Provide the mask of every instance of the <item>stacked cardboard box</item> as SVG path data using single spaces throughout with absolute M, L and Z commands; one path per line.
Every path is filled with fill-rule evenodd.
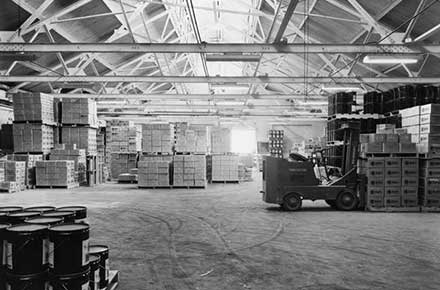
M 131 126 L 114 126 L 110 127 L 110 131 L 108 135 L 107 143 L 112 153 L 123 152 L 131 153 L 135 153 L 141 151 L 141 145 L 142 139 L 141 128 L 138 126 L 135 125 Z
M 67 187 L 69 188 L 78 186 L 78 184 L 75 180 L 75 166 L 74 161 L 70 160 L 54 161 L 56 160 L 50 160 L 48 161 L 37 161 L 36 166 L 36 176 L 37 186 L 46 187 L 54 186 Z
M 54 124 L 54 100 L 52 96 L 41 93 L 17 93 L 13 95 L 14 120 L 15 122 L 28 121 L 38 121 L 45 124 Z
M 202 125 L 189 125 L 186 123 L 177 123 L 175 127 L 175 152 L 202 153 L 207 153 L 207 127 Z
M 138 187 L 165 187 L 170 186 L 170 162 L 166 161 L 156 161 L 153 156 L 152 160 L 147 160 L 150 158 L 143 158 L 147 161 L 140 161 L 138 165 Z
M 418 106 L 406 109 L 400 111 L 402 118 L 402 127 L 405 128 L 412 137 L 412 141 L 417 144 L 417 151 L 420 153 L 429 153 L 430 156 L 440 156 L 440 104 L 427 104 L 429 105 Z
M 240 163 L 239 162 L 238 169 L 238 177 L 240 182 L 245 182 L 252 181 L 252 167 L 246 167 L 244 164 Z
M 97 115 L 97 109 L 95 100 L 87 99 L 66 98 L 61 101 L 62 107 L 62 124 L 77 124 L 88 125 L 91 127 L 97 127 L 98 120 Z
M 428 159 L 420 159 L 420 177 L 419 198 L 420 204 L 425 207 L 434 208 L 440 208 L 440 158 L 430 158 Z
M 22 152 L 20 153 L 29 152 L 41 152 L 45 154 L 49 153 L 54 146 L 54 128 L 51 126 L 41 124 L 31 123 L 14 123 L 13 126 L 14 152 Z
M 231 130 L 227 128 L 218 127 L 214 127 L 212 128 L 211 129 L 211 152 L 214 153 L 227 153 L 231 152 Z
M 12 154 L 7 156 L 8 160 L 15 161 L 20 161 L 25 162 L 25 185 L 29 187 L 35 186 L 36 184 L 35 166 L 37 161 L 42 161 L 43 159 L 43 155 L 39 154 Z
M 206 187 L 206 155 L 175 155 L 173 159 L 173 185 L 176 186 L 201 187 Z
M 0 190 L 12 192 L 23 190 L 25 189 L 25 176 L 26 174 L 25 169 L 26 167 L 25 162 L 19 161 L 0 160 L 0 168 L 3 168 L 4 172 L 4 181 L 0 183 Z
M 168 123 L 163 123 L 161 124 L 146 124 L 142 125 L 142 152 L 149 153 L 173 153 L 174 133 L 173 126 Z
M 97 129 L 93 128 L 85 127 L 77 127 L 63 126 L 61 131 L 62 139 L 61 137 L 62 143 L 67 145 L 72 146 L 76 143 L 77 148 L 85 149 L 87 155 L 97 155 Z
M 212 181 L 239 181 L 238 171 L 239 157 L 238 155 L 212 155 Z
M 136 166 L 137 158 L 137 154 L 135 153 L 111 153 L 111 159 L 110 157 L 111 162 L 110 166 L 111 172 L 111 177 L 115 179 L 117 179 L 120 174 L 125 173 L 129 173 L 130 169 L 138 167 Z
M 388 208 L 395 207 L 418 207 L 418 187 L 419 181 L 418 162 L 418 158 L 406 157 L 372 157 L 367 160 L 367 203 L 369 207 L 376 208 L 384 207 Z
M 282 130 L 269 130 L 269 151 L 271 156 L 277 157 L 279 158 L 283 158 L 284 148 L 284 131 Z
M 87 179 L 86 178 L 86 154 L 85 149 L 77 149 L 75 145 L 70 145 L 60 144 L 55 147 L 51 152 L 49 158 L 51 160 L 70 160 L 74 161 L 75 178 L 75 182 L 82 184 L 86 183 Z
M 361 134 L 360 136 L 361 148 L 360 152 L 363 153 L 416 153 L 416 144 L 411 141 L 411 135 L 407 133 L 406 129 L 396 129 L 394 125 L 388 124 L 378 124 L 377 126 L 376 133 L 372 134 Z

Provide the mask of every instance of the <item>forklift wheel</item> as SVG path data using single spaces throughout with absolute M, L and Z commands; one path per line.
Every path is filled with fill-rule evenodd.
M 325 200 L 325 201 L 331 208 L 336 209 L 337 209 L 336 204 L 336 200 Z
M 357 197 L 353 192 L 346 190 L 347 191 L 342 191 L 338 196 L 336 200 L 336 205 L 337 209 L 346 211 L 350 211 L 356 209 L 357 206 L 359 201 Z
M 300 196 L 298 194 L 294 193 L 289 193 L 291 194 L 287 194 L 283 199 L 283 204 L 281 205 L 284 210 L 289 211 L 295 211 L 300 209 L 302 205 L 302 200 Z

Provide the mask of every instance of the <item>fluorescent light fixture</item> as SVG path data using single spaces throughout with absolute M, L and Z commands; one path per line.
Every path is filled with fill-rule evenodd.
M 253 55 L 233 54 L 209 54 L 207 55 L 206 56 L 206 61 L 215 62 L 257 62 L 261 59 L 259 55 Z
M 72 89 L 79 88 L 87 88 L 91 89 L 94 88 L 95 84 L 94 83 L 84 82 L 71 82 L 67 83 L 55 83 L 54 86 L 58 88 Z
M 33 54 L 17 53 L 11 53 L 5 52 L 7 53 L 0 53 L 0 61 L 35 61 L 37 58 L 37 56 Z
M 368 55 L 363 58 L 363 63 L 370 64 L 413 64 L 418 62 L 418 56 L 404 55 Z
M 363 91 L 363 89 L 359 86 L 351 86 L 333 85 L 324 85 L 321 89 L 330 92 L 348 92 L 359 91 Z

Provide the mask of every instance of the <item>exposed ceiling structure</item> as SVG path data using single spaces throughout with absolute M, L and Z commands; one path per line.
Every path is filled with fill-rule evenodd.
M 244 121 L 256 119 L 275 121 L 310 120 L 325 117 L 329 92 L 322 86 L 329 85 L 353 85 L 364 91 L 383 90 L 403 84 L 422 83 L 439 84 L 439 45 L 433 45 L 440 40 L 440 26 L 438 19 L 440 4 L 438 0 L 383 0 L 379 1 L 357 0 L 161 0 L 3 0 L 0 15 L 0 80 L 11 93 L 20 90 L 51 93 L 58 97 L 74 96 L 97 98 L 101 116 L 151 120 L 155 119 Z M 420 60 L 414 64 L 368 64 L 361 62 L 365 54 L 415 54 Z

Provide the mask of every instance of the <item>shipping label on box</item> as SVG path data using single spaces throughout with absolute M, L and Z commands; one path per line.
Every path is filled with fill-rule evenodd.
M 382 157 L 371 157 L 373 158 L 368 158 L 367 163 L 367 167 L 371 168 L 372 167 L 384 168 L 385 166 L 385 159 Z
M 401 194 L 401 187 L 399 186 L 385 186 L 384 191 L 384 195 L 385 197 L 390 196 L 400 196 Z
M 402 163 L 402 159 L 397 157 L 386 157 L 385 159 L 384 157 L 385 168 L 401 168 Z

